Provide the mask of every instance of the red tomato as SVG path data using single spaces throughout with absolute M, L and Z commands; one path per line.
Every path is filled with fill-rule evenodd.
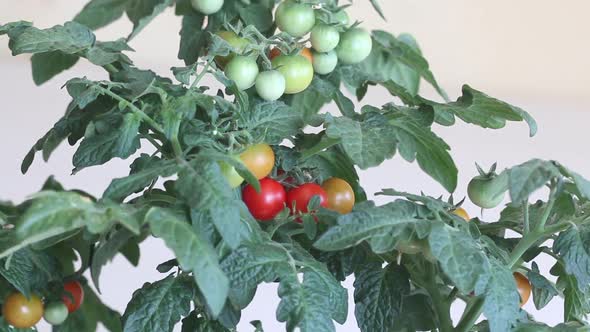
M 298 213 L 308 213 L 308 205 L 311 199 L 315 196 L 320 196 L 320 206 L 327 208 L 328 206 L 328 199 L 327 194 L 323 188 L 319 185 L 314 183 L 307 183 L 290 190 L 287 194 L 287 203 L 293 214 Z
M 281 183 L 269 178 L 265 178 L 260 181 L 261 192 L 256 192 L 255 188 L 251 185 L 245 186 L 242 193 L 242 198 L 252 215 L 258 220 L 265 221 L 275 218 L 282 210 L 286 202 L 286 193 Z
M 64 293 L 61 299 L 68 308 L 69 314 L 79 309 L 82 304 L 84 300 L 84 291 L 82 285 L 77 281 L 71 281 L 64 284 Z

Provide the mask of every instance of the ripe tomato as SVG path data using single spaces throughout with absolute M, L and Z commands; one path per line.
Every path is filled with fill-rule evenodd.
M 282 55 L 272 59 L 272 64 L 273 68 L 279 71 L 285 77 L 286 85 L 285 93 L 290 94 L 298 93 L 303 91 L 312 83 L 314 71 L 312 64 L 308 59 L 300 55 L 294 55 L 290 56 L 286 55 Z
M 262 99 L 269 101 L 274 101 L 280 98 L 284 93 L 286 86 L 286 82 L 284 77 L 279 71 L 271 70 L 260 73 L 256 79 L 255 87 L 258 94 Z
M 315 24 L 315 14 L 313 8 L 308 4 L 298 3 L 292 0 L 286 0 L 279 5 L 275 14 L 275 20 L 278 28 L 294 37 L 301 37 L 308 33 L 312 29 Z
M 267 144 L 261 143 L 259 144 L 253 145 L 247 148 L 240 156 L 241 161 L 245 164 L 249 171 L 259 180 L 268 176 L 271 172 L 274 166 L 275 160 L 275 155 L 273 149 Z
M 322 53 L 329 52 L 335 49 L 338 44 L 340 40 L 340 34 L 338 30 L 333 26 L 324 24 L 317 24 L 311 31 L 311 36 L 310 36 L 312 47 L 318 52 Z
M 68 309 L 69 313 L 71 313 L 79 309 L 82 304 L 84 300 L 84 291 L 82 285 L 77 281 L 71 281 L 64 284 L 64 293 L 62 296 L 62 300 Z
M 338 58 L 335 51 L 331 51 L 327 53 L 321 53 L 313 52 L 313 66 L 314 70 L 317 74 L 324 75 L 331 73 L 336 67 L 338 62 Z
M 235 32 L 222 30 L 216 33 L 216 34 L 230 44 L 234 49 L 240 53 L 248 46 L 249 42 L 247 39 L 239 37 Z M 215 59 L 216 62 L 220 68 L 224 68 L 227 64 L 230 61 L 237 55 L 233 52 L 226 56 L 216 56 Z
M 468 222 L 471 219 L 469 215 L 466 210 L 460 207 L 459 207 L 452 211 L 453 213 L 454 214 L 462 218 L 466 221 Z
M 311 62 L 313 62 L 313 56 L 312 52 L 310 48 L 302 48 L 299 52 L 298 54 L 305 57 L 306 58 Z M 272 60 L 277 57 L 283 54 L 282 53 L 279 48 L 273 48 L 270 52 L 268 57 Z
M 327 208 L 328 206 L 328 197 L 326 191 L 320 186 L 314 183 L 306 183 L 290 190 L 287 194 L 287 203 L 293 214 L 298 213 L 308 213 L 308 205 L 311 200 L 314 196 L 320 196 L 320 206 Z
M 259 71 L 257 63 L 255 58 L 248 56 L 235 56 L 227 65 L 225 68 L 225 75 L 236 83 L 237 87 L 241 90 L 245 90 L 253 86 L 258 75 Z
M 16 328 L 24 328 L 22 329 L 30 328 L 39 322 L 43 315 L 44 310 L 42 301 L 37 295 L 31 295 L 30 299 L 27 299 L 22 293 L 13 293 L 4 301 L 2 309 L 2 316 L 8 324 Z
M 332 210 L 336 211 L 342 214 L 346 214 L 350 213 L 353 209 L 355 202 L 355 197 L 353 189 L 347 182 L 339 178 L 334 177 L 327 180 L 322 183 L 322 187 L 325 191 L 327 195 L 327 207 Z
M 242 184 L 244 180 L 239 174 L 234 167 L 229 164 L 225 162 L 219 162 L 219 165 L 221 169 L 222 174 L 226 179 L 232 188 L 236 188 Z
M 470 181 L 468 185 L 468 195 L 471 201 L 479 207 L 489 209 L 497 207 L 503 201 L 507 187 L 507 182 L 504 176 L 489 177 L 487 176 L 477 176 Z
M 69 314 L 67 306 L 62 302 L 53 302 L 45 306 L 45 312 L 43 317 L 49 324 L 54 325 L 59 325 L 63 323 L 67 318 Z
M 205 15 L 210 15 L 215 13 L 219 11 L 222 7 L 224 3 L 224 0 L 191 0 L 191 3 L 194 9 L 200 12 Z
M 372 48 L 372 40 L 370 34 L 366 31 L 360 28 L 352 28 L 342 34 L 340 42 L 336 48 L 338 59 L 345 64 L 355 64 L 360 62 L 367 58 L 371 52 Z
M 259 220 L 264 221 L 270 220 L 280 213 L 284 207 L 286 202 L 286 193 L 284 187 L 278 182 L 269 178 L 260 179 L 260 192 L 258 193 L 252 185 L 245 186 L 242 193 L 242 198 L 253 217 Z
M 521 307 L 525 305 L 529 299 L 531 294 L 531 285 L 528 279 L 522 274 L 518 272 L 514 272 L 513 275 L 515 279 L 520 297 L 520 305 Z

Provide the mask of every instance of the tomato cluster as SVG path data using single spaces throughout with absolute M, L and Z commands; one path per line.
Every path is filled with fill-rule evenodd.
M 82 285 L 77 281 L 71 281 L 65 283 L 63 287 L 63 294 L 61 294 L 61 301 L 44 303 L 38 295 L 32 294 L 28 297 L 18 292 L 13 293 L 6 298 L 2 306 L 2 317 L 7 323 L 15 328 L 24 329 L 30 328 L 34 326 L 43 318 L 51 325 L 59 325 L 66 321 L 69 314 L 79 309 L 83 302 L 84 298 L 84 291 Z
M 225 75 L 235 83 L 238 89 L 245 90 L 254 86 L 256 91 L 261 98 L 268 101 L 275 101 L 285 94 L 295 94 L 304 91 L 312 82 L 314 74 L 325 75 L 331 73 L 336 67 L 339 62 L 343 64 L 356 64 L 368 57 L 372 49 L 372 40 L 369 32 L 357 27 L 348 27 L 349 19 L 345 11 L 341 9 L 331 15 L 331 19 L 328 24 L 322 16 L 322 12 L 313 8 L 312 4 L 289 0 L 285 0 L 278 5 L 275 14 L 275 23 L 280 30 L 295 38 L 300 38 L 309 34 L 310 48 L 305 47 L 296 52 L 288 54 L 282 54 L 278 48 L 271 49 L 268 57 L 271 61 L 272 68 L 260 72 L 258 58 L 255 54 L 243 54 L 250 42 L 231 31 L 220 31 L 215 33 L 233 47 L 234 52 L 226 56 L 217 56 L 215 60 L 218 66 L 224 70 Z M 193 7 L 198 11 L 206 15 L 214 14 L 222 8 L 224 0 L 191 0 Z

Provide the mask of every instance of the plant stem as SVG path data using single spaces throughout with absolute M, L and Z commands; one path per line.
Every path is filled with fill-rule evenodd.
M 527 235 L 530 231 L 530 224 L 529 209 L 529 205 L 528 198 L 523 204 L 524 225 L 524 229 L 523 234 Z
M 453 332 L 453 324 L 450 315 L 450 302 L 443 298 L 438 287 L 434 278 L 435 274 L 436 276 L 435 266 L 431 264 L 428 267 L 426 272 L 428 276 L 426 283 L 425 288 L 428 292 L 430 294 L 439 323 L 439 331 L 444 332 Z
M 481 297 L 477 297 L 467 311 L 455 329 L 456 332 L 467 332 L 475 323 L 481 314 L 483 309 L 484 299 Z
M 112 64 L 108 64 L 102 67 L 110 74 L 113 74 L 119 72 L 119 70 Z
M 107 95 L 120 102 L 125 104 L 131 111 L 139 116 L 153 128 L 156 131 L 160 133 L 164 133 L 163 128 L 155 121 L 140 109 L 136 106 L 132 104 L 132 103 L 106 88 L 102 88 L 103 92 Z
M 545 225 L 549 218 L 552 210 L 555 203 L 556 197 L 555 198 L 556 191 L 555 186 L 552 186 L 550 191 L 548 203 L 543 212 L 543 215 L 539 221 L 539 222 L 536 227 L 536 230 L 540 231 L 544 231 Z

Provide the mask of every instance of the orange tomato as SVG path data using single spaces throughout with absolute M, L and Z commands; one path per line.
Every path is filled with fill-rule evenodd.
M 22 293 L 13 293 L 4 301 L 2 309 L 2 316 L 6 322 L 16 328 L 22 328 L 24 329 L 33 327 L 40 321 L 43 315 L 44 311 L 43 303 L 39 297 L 35 295 L 31 295 L 30 299 L 27 299 Z
M 453 213 L 454 214 L 462 218 L 466 221 L 468 222 L 471 219 L 469 215 L 466 210 L 460 207 L 459 207 L 452 211 Z
M 328 208 L 332 210 L 336 211 L 342 214 L 346 214 L 350 213 L 353 209 L 355 202 L 355 197 L 353 189 L 345 180 L 338 178 L 333 177 L 323 182 L 322 187 L 327 193 L 328 204 Z
M 522 274 L 518 272 L 514 272 L 513 275 L 515 279 L 520 297 L 521 302 L 520 303 L 521 307 L 525 305 L 529 299 L 531 294 L 531 285 L 528 279 Z
M 312 52 L 310 48 L 303 48 L 300 52 L 299 54 L 303 56 L 309 60 L 311 62 L 313 62 L 313 57 Z M 269 56 L 270 60 L 272 60 L 278 56 L 283 54 L 282 53 L 278 48 L 274 48 L 270 51 Z
M 271 172 L 274 166 L 275 160 L 275 156 L 273 151 L 271 147 L 267 144 L 262 143 L 248 147 L 240 156 L 241 161 L 245 164 L 249 171 L 260 180 L 268 176 Z

